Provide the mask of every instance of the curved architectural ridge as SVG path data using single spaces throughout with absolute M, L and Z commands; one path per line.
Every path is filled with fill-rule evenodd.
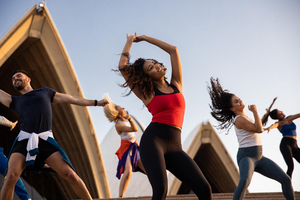
M 32 80 L 32 84 L 33 88 L 38 88 L 42 86 L 46 86 L 54 89 L 59 92 L 66 93 L 75 96 L 83 96 L 76 74 L 63 43 L 46 7 L 38 10 L 36 5 L 30 9 L 8 33 L 4 37 L 0 42 L 0 88 L 10 94 L 17 96 L 19 95 L 12 86 L 11 81 L 11 73 L 16 69 L 22 69 L 27 71 Z M 58 105 L 53 105 L 53 132 L 56 139 L 66 152 L 79 175 L 85 183 L 93 198 L 110 198 L 110 193 L 105 168 L 92 121 L 88 109 L 85 107 L 70 105 Z M 55 174 L 51 174 L 40 175 L 47 176 L 47 183 L 42 181 L 40 177 L 33 175 L 34 181 L 29 182 L 48 199 L 70 199 L 77 198 L 69 185 L 63 180 Z M 7 130 L 1 133 L 1 140 L 3 135 L 8 142 L 0 141 L 1 145 L 5 146 L 6 154 L 10 147 L 13 139 L 17 136 L 18 130 L 16 129 L 8 135 Z M 1 109 L 0 114 L 6 116 L 10 119 L 17 119 L 17 115 L 10 110 L 1 105 Z M 28 181 L 29 178 L 23 177 Z M 47 185 L 48 183 L 53 185 Z

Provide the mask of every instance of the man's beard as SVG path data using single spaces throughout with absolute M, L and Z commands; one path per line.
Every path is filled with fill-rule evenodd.
M 14 88 L 19 91 L 23 90 L 26 86 L 27 85 L 25 81 L 21 81 L 23 82 L 17 86 L 14 85 Z

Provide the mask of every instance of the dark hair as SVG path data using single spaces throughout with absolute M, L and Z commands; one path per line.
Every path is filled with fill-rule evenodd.
M 278 110 L 279 109 L 276 109 L 272 110 L 269 114 L 271 118 L 275 120 L 278 119 L 278 114 L 277 116 Z
M 11 76 L 15 75 L 13 74 L 19 73 L 19 72 L 24 74 L 28 76 L 29 77 L 28 73 L 26 71 L 21 69 L 18 69 L 14 71 Z
M 271 118 L 275 120 L 278 119 L 277 112 L 278 114 L 278 110 L 276 109 L 272 110 L 271 113 L 268 109 L 265 115 L 263 116 L 262 121 L 262 125 L 264 126 L 266 125 L 268 121 L 268 117 L 270 116 Z
M 231 128 L 234 122 L 235 113 L 229 109 L 232 107 L 231 99 L 234 94 L 228 92 L 228 90 L 223 90 L 222 86 L 220 85 L 218 77 L 217 79 L 212 78 L 210 79 L 211 87 L 208 86 L 208 90 L 210 97 L 212 101 L 212 105 L 209 105 L 212 111 L 211 114 L 216 120 L 220 122 L 218 126 L 216 127 L 219 129 L 227 129 L 228 132 L 230 128 Z
M 129 62 L 130 57 L 129 53 L 123 53 L 122 55 L 127 57 L 128 61 L 127 65 L 126 65 L 119 67 L 119 70 L 113 70 L 117 72 L 121 72 L 129 75 L 127 79 L 124 84 L 119 85 L 124 88 L 131 86 L 130 87 L 130 91 L 126 94 L 124 95 L 126 96 L 130 95 L 132 91 L 135 87 L 138 87 L 142 93 L 144 98 L 146 99 L 150 97 L 153 92 L 155 85 L 155 84 L 149 76 L 144 72 L 143 67 L 145 61 L 150 61 L 157 62 L 157 61 L 153 59 L 149 59 L 139 58 L 133 63 Z M 166 82 L 166 77 L 164 77 L 164 78 Z

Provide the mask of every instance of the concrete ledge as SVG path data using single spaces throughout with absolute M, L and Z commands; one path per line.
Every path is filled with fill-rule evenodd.
M 243 199 L 248 200 L 262 200 L 260 199 L 267 200 L 286 200 L 281 192 L 276 192 L 274 193 L 250 193 L 246 194 L 245 198 Z M 185 195 L 173 195 L 167 196 L 166 200 L 198 200 L 198 198 L 193 194 L 187 194 Z M 213 196 L 213 200 L 223 200 L 232 199 L 233 195 L 233 193 L 214 193 Z M 120 198 L 100 199 L 103 200 L 151 200 L 151 197 L 149 196 L 143 196 L 139 197 L 130 197 Z M 295 195 L 296 199 L 300 199 L 300 192 L 295 192 Z M 93 199 L 96 200 L 101 200 L 99 199 Z

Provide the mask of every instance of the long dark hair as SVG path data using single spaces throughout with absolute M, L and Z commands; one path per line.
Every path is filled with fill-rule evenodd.
M 143 66 L 146 60 L 147 61 L 158 62 L 154 59 L 150 59 L 138 58 L 134 63 L 130 63 L 130 57 L 129 53 L 123 53 L 122 55 L 127 57 L 128 61 L 126 65 L 119 67 L 119 70 L 115 70 L 113 71 L 120 72 L 121 72 L 129 75 L 125 83 L 119 85 L 124 88 L 130 87 L 130 91 L 126 94 L 124 95 L 126 96 L 130 95 L 132 91 L 135 87 L 138 87 L 142 93 L 145 99 L 150 98 L 150 97 L 154 90 L 155 84 L 149 76 L 144 72 L 143 67 Z M 164 79 L 167 83 L 165 76 Z
M 273 120 L 277 120 L 278 119 L 277 112 L 278 114 L 278 109 L 274 109 L 270 112 L 267 112 L 264 116 L 263 120 L 262 121 L 263 126 L 265 126 L 268 121 L 268 117 L 270 116 Z
M 229 109 L 232 107 L 231 99 L 234 94 L 228 92 L 228 90 L 224 90 L 220 84 L 218 77 L 217 79 L 211 78 L 210 80 L 211 86 L 212 87 L 208 86 L 208 91 L 213 104 L 209 105 L 211 109 L 211 115 L 219 122 L 220 122 L 218 126 L 216 127 L 219 129 L 226 129 L 228 133 L 229 130 L 232 126 L 234 122 L 234 118 L 235 116 L 234 112 Z

